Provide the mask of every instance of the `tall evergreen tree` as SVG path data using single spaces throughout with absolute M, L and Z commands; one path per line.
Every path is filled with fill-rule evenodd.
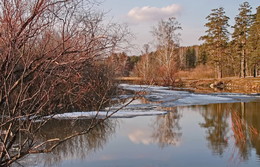
M 200 47 L 199 45 L 199 51 L 197 64 L 199 65 L 203 64 L 201 65 L 206 65 L 208 62 L 208 53 L 205 45 L 201 45 Z
M 195 49 L 193 48 L 188 48 L 188 49 L 185 56 L 186 58 L 186 67 L 190 69 L 191 68 L 195 68 L 196 64 L 196 56 Z
M 227 29 L 229 27 L 228 22 L 229 18 L 225 14 L 224 7 L 219 7 L 221 8 L 213 9 L 211 14 L 206 17 L 206 18 L 209 22 L 204 25 L 209 29 L 207 30 L 206 31 L 206 35 L 201 37 L 200 39 L 205 41 L 205 46 L 207 47 L 208 53 L 209 51 L 211 61 L 213 62 L 215 66 L 215 70 L 217 78 L 222 78 L 223 67 L 223 63 L 225 58 L 226 53 L 225 52 L 226 50 L 229 37 L 228 38 L 229 33 Z
M 248 43 L 249 29 L 252 24 L 253 19 L 252 16 L 251 12 L 252 8 L 249 4 L 248 2 L 244 2 L 244 3 L 240 5 L 239 12 L 239 13 L 235 18 L 235 25 L 233 26 L 234 30 L 232 37 L 233 38 L 237 53 L 240 57 L 240 75 L 241 77 L 245 77 L 246 75 L 248 55 Z
M 250 58 L 250 63 L 253 67 L 254 75 L 255 78 L 257 75 L 258 68 L 260 65 L 260 6 L 258 6 L 257 11 L 254 18 L 254 21 L 251 27 L 250 26 L 249 35 L 249 40 Z

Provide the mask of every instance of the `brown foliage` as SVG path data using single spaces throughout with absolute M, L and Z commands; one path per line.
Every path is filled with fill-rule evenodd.
M 72 110 L 100 109 L 102 105 L 107 102 L 107 97 L 112 93 L 111 90 L 114 87 L 111 74 L 105 66 L 99 63 L 102 56 L 105 55 L 117 46 L 123 40 L 127 33 L 123 27 L 114 24 L 102 25 L 103 14 L 91 11 L 95 2 L 79 0 L 0 0 L 0 99 L 0 114 L 1 118 L 0 131 L 0 166 L 7 166 L 26 155 L 30 153 L 35 153 L 52 151 L 59 143 L 72 137 L 86 133 L 92 129 L 93 124 L 85 129 L 86 130 L 76 134 L 69 134 L 63 139 L 49 139 L 56 142 L 52 147 L 46 148 L 41 150 L 36 144 L 34 136 L 38 131 L 49 119 L 43 119 L 42 123 L 38 124 L 37 128 L 32 128 L 35 121 L 41 120 L 47 115 L 51 115 Z M 50 141 L 44 141 L 41 145 L 44 145 Z M 14 145 L 19 145 L 15 152 Z
M 187 71 L 179 71 L 177 74 L 177 75 L 179 78 L 188 79 L 199 79 L 210 78 L 214 78 L 214 71 L 211 67 L 203 65 L 200 65 L 195 68 L 191 70 Z

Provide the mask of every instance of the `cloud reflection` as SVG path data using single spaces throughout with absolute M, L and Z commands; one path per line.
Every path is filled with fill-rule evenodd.
M 150 131 L 146 131 L 142 129 L 136 129 L 136 130 L 128 134 L 129 139 L 134 143 L 137 144 L 141 144 L 148 145 L 153 143 L 153 139 L 151 137 L 151 133 Z

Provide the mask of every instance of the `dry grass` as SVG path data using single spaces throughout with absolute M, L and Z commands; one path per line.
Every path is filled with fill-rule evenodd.
M 214 71 L 211 67 L 203 65 L 200 65 L 193 69 L 188 71 L 180 71 L 177 73 L 177 77 L 183 79 L 201 79 L 210 78 L 214 78 Z
M 117 78 L 116 79 L 116 80 L 123 81 L 140 81 L 143 79 L 140 77 L 119 77 Z

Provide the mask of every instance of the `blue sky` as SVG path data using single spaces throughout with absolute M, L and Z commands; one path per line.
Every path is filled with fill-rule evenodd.
M 220 7 L 224 7 L 227 16 L 231 18 L 229 24 L 234 25 L 234 18 L 238 13 L 239 4 L 243 3 L 245 0 L 102 0 L 104 1 L 100 7 L 105 11 L 109 11 L 108 16 L 113 18 L 114 21 L 121 23 L 128 23 L 130 30 L 134 33 L 136 38 L 131 42 L 139 46 L 136 51 L 136 53 L 141 50 L 143 44 L 147 43 L 153 40 L 150 32 L 152 28 L 152 26 L 156 26 L 160 19 L 166 19 L 172 16 L 176 17 L 179 23 L 180 22 L 183 29 L 181 32 L 181 46 L 188 46 L 202 43 L 197 39 L 204 34 L 205 30 L 204 24 L 208 21 L 204 18 L 210 14 L 212 9 Z M 253 12 L 255 12 L 255 8 L 260 5 L 260 0 L 248 0 L 249 4 L 253 7 Z

